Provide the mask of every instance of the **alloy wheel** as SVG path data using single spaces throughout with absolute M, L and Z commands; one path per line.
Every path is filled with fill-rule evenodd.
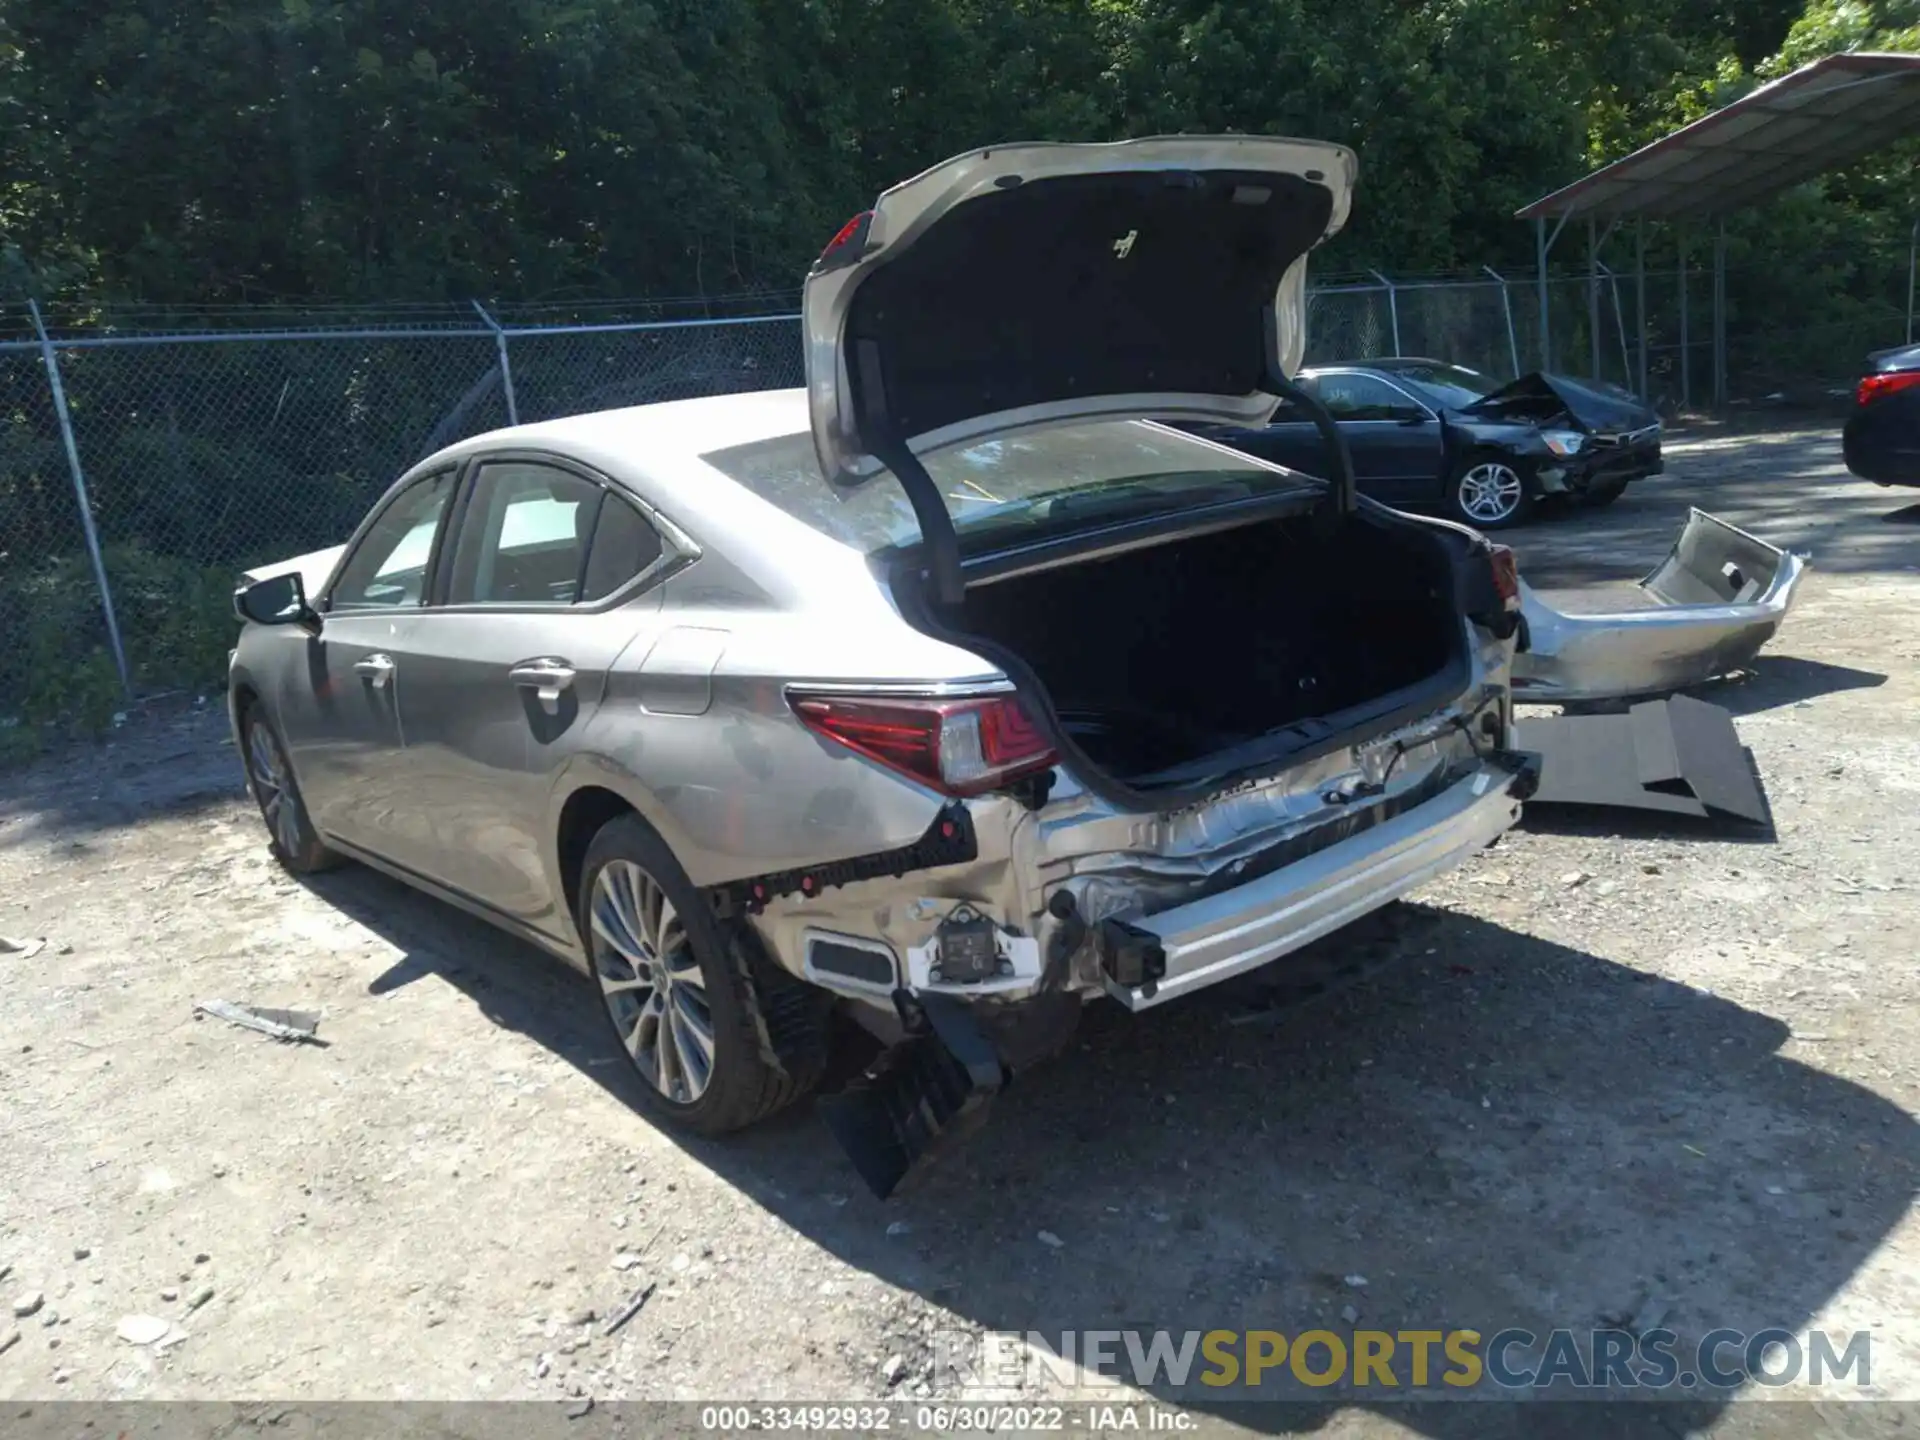
M 1496 462 L 1483 462 L 1467 470 L 1457 482 L 1458 505 L 1462 513 L 1480 523 L 1496 523 L 1511 519 L 1521 506 L 1524 493 L 1521 477 L 1509 466 Z
M 302 844 L 302 824 L 301 801 L 290 780 L 290 773 L 277 741 L 267 725 L 256 717 L 247 727 L 247 755 L 249 772 L 263 817 L 284 855 L 297 855 Z
M 592 966 L 614 1025 L 635 1067 L 668 1100 L 686 1106 L 699 1100 L 711 1082 L 715 1060 L 714 1025 L 705 976 L 682 919 L 658 882 L 636 863 L 616 858 L 602 867 L 595 879 L 590 908 Z

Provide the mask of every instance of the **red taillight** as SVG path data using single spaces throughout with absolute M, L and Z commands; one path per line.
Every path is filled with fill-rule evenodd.
M 1490 549 L 1489 562 L 1495 589 L 1502 599 L 1503 607 L 1510 611 L 1518 609 L 1520 605 L 1519 580 L 1515 555 L 1511 548 L 1503 545 L 1492 545 Z
M 959 796 L 983 793 L 1019 776 L 1052 766 L 1056 755 L 1012 695 L 949 700 L 823 696 L 791 696 L 788 701 L 801 722 L 820 735 L 944 793 Z
M 1874 401 L 1920 384 L 1920 371 L 1900 371 L 1865 376 L 1858 383 L 1856 391 L 1856 404 L 1863 407 Z
M 874 216 L 869 210 L 851 218 L 826 245 L 815 262 L 815 271 L 834 269 L 856 261 L 864 250 L 867 236 Z

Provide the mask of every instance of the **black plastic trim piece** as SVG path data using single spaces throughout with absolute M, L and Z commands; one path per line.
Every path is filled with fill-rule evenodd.
M 957 802 L 943 808 L 921 839 L 908 846 L 803 868 L 770 873 L 708 887 L 707 891 L 716 914 L 725 919 L 740 913 L 759 914 L 768 902 L 796 892 L 812 897 L 825 890 L 872 879 L 900 877 L 915 871 L 971 862 L 979 857 L 977 837 L 966 805 Z
M 905 492 L 921 532 L 920 551 L 935 598 L 943 605 L 958 606 L 964 598 L 965 589 L 959 541 L 953 518 L 925 466 L 904 442 L 877 437 L 872 445 L 873 454 L 887 467 Z

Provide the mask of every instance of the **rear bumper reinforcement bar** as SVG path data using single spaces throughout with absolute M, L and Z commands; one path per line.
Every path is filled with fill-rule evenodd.
M 1147 916 L 1107 922 L 1102 930 L 1115 962 L 1107 967 L 1106 991 L 1131 1010 L 1141 1010 L 1219 982 L 1283 956 L 1385 904 L 1493 842 L 1518 820 L 1521 796 L 1529 792 L 1536 774 L 1529 756 L 1520 773 L 1491 762 L 1423 804 L 1247 884 Z

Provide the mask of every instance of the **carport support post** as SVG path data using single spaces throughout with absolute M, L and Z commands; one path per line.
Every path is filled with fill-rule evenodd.
M 1714 397 L 1716 410 L 1723 410 L 1727 404 L 1725 300 L 1725 231 L 1724 216 L 1717 221 L 1714 245 L 1713 332 Z
M 1914 313 L 1916 252 L 1920 250 L 1920 218 L 1915 219 L 1910 235 L 1908 291 L 1907 292 L 1906 341 L 1909 345 L 1913 343 L 1913 325 Z
M 56 351 L 52 345 L 36 300 L 30 297 L 28 303 L 46 370 L 92 569 L 100 597 L 110 645 L 123 690 L 131 699 L 132 693 L 130 675 L 73 429 Z
M 1536 217 L 1536 242 L 1540 346 L 1539 369 L 1551 370 L 1549 302 L 1547 267 L 1548 245 L 1544 214 Z
M 1638 393 L 1644 401 L 1648 396 L 1648 351 L 1644 216 L 1636 216 L 1635 248 L 1636 276 Z
M 495 338 L 499 365 L 502 377 L 504 397 L 510 425 L 517 426 L 519 422 L 516 397 L 509 359 L 506 333 L 479 301 L 475 299 L 472 303 L 474 308 Z
M 1591 361 L 1590 374 L 1597 380 L 1601 374 L 1601 355 L 1597 220 L 1590 215 L 1588 226 L 1589 255 L 1588 300 Z
M 1676 226 L 1679 322 L 1678 330 L 1682 411 L 1690 406 L 1690 354 L 1687 273 L 1687 238 L 1684 226 Z

